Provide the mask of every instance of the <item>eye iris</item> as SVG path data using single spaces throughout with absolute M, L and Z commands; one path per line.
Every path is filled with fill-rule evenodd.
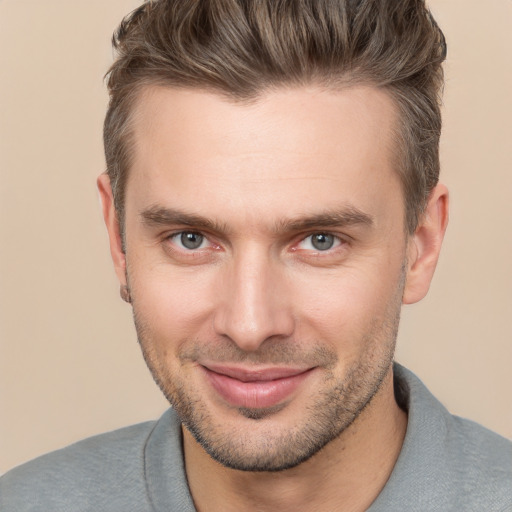
M 188 249 L 196 249 L 201 246 L 204 237 L 197 233 L 189 232 L 185 232 L 181 234 L 181 242 L 184 247 Z
M 334 243 L 334 239 L 333 235 L 320 233 L 312 236 L 312 244 L 315 249 L 322 251 L 332 248 Z

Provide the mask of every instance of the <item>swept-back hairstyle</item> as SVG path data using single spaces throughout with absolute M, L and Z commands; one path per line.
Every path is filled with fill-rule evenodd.
M 406 225 L 409 232 L 413 232 L 439 174 L 440 96 L 443 83 L 442 63 L 446 55 L 446 44 L 442 33 L 422 0 L 148 0 L 123 20 L 113 37 L 113 44 L 118 56 L 107 74 L 110 100 L 104 126 L 104 140 L 107 170 L 111 182 L 117 214 L 122 226 L 124 218 L 124 193 L 133 147 L 131 121 L 135 101 L 143 87 L 153 85 L 210 90 L 236 101 L 251 101 L 272 88 L 316 84 L 333 89 L 358 84 L 372 85 L 388 92 L 396 104 L 398 121 L 395 131 L 395 166 L 401 180 L 405 201 Z

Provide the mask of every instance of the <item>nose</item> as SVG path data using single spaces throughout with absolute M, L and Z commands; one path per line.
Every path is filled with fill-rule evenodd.
M 223 275 L 219 288 L 218 301 L 214 316 L 214 328 L 217 334 L 227 337 L 244 351 L 256 351 L 266 340 L 288 337 L 294 332 L 294 321 L 289 300 L 284 269 L 280 263 L 272 260 L 265 252 L 256 248 L 252 250 L 247 250 L 231 261 L 229 267 Z

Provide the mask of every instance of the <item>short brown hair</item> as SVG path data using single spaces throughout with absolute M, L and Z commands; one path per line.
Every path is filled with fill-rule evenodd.
M 442 33 L 422 0 L 148 0 L 123 20 L 112 39 L 118 55 L 107 76 L 110 102 L 104 125 L 104 137 L 107 171 L 111 181 L 117 213 L 122 225 L 124 217 L 124 195 L 132 148 L 130 118 L 135 100 L 143 87 L 153 85 L 210 90 L 238 101 L 250 100 L 275 87 L 314 84 L 335 87 L 357 84 L 369 84 L 386 90 L 394 100 L 398 111 L 396 166 L 400 176 L 405 199 L 406 227 L 413 233 L 431 191 L 437 183 L 439 174 L 440 96 L 443 83 L 442 63 L 446 55 L 446 44 Z

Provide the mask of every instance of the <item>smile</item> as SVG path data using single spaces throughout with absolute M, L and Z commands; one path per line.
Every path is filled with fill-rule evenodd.
M 255 409 L 273 407 L 288 398 L 311 373 L 313 368 L 304 369 L 292 368 L 270 368 L 255 370 L 249 370 L 241 368 L 207 364 L 201 366 L 208 382 L 218 395 L 231 405 L 238 407 Z

